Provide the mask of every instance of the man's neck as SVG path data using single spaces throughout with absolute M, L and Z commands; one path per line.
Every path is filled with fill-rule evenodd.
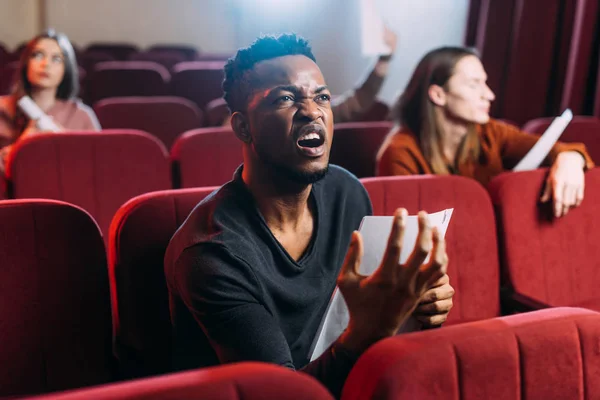
M 313 185 L 304 185 L 292 182 L 272 173 L 269 168 L 262 165 L 255 165 L 245 164 L 242 176 L 244 182 L 252 194 L 263 217 L 271 230 L 281 232 L 294 231 L 300 228 L 306 220 L 312 216 L 308 200 Z
M 56 89 L 34 89 L 31 93 L 31 97 L 35 102 L 45 113 L 52 108 L 56 101 Z

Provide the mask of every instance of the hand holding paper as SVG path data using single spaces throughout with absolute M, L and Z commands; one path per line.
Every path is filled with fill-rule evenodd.
M 358 232 L 353 233 L 351 244 L 338 279 L 339 292 L 334 296 L 343 295 L 349 316 L 348 328 L 343 333 L 341 339 L 344 345 L 358 354 L 379 339 L 395 335 L 399 329 L 409 318 L 426 292 L 436 282 L 445 275 L 448 263 L 443 235 L 437 227 L 433 227 L 426 213 L 420 212 L 418 219 L 418 233 L 414 241 L 414 250 L 405 248 L 408 216 L 404 208 L 396 211 L 387 243 L 381 262 L 375 271 L 365 271 L 361 266 L 364 251 L 362 235 Z M 317 358 L 332 341 L 325 339 L 317 344 L 311 359 Z M 411 255 L 402 263 L 402 254 L 408 251 Z M 324 332 L 318 334 L 320 340 Z

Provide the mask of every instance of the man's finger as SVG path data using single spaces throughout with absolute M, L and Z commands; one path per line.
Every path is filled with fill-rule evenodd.
M 344 261 L 341 270 L 338 280 L 339 283 L 341 281 L 356 280 L 360 275 L 358 271 L 363 255 L 363 247 L 362 236 L 357 230 L 352 233 L 351 241 Z
M 408 268 L 409 277 L 415 277 L 421 266 L 433 248 L 432 229 L 428 214 L 421 210 L 418 215 L 418 220 L 419 230 L 414 249 L 407 261 L 406 265 Z
M 440 287 L 427 290 L 423 295 L 420 300 L 420 305 L 428 304 L 443 300 L 451 299 L 455 292 L 454 288 L 449 284 Z
M 433 238 L 433 249 L 431 258 L 428 264 L 420 267 L 417 282 L 417 286 L 416 290 L 419 292 L 431 287 L 433 283 L 439 280 L 446 274 L 448 262 L 448 258 L 446 252 L 445 240 L 441 235 L 438 229 L 434 228 L 432 234 Z
M 448 313 L 442 313 L 444 314 L 426 315 L 414 315 L 416 319 L 424 325 L 424 327 L 430 327 L 442 325 L 446 320 L 448 315 Z
M 582 184 L 578 186 L 576 192 L 576 206 L 580 206 L 584 198 L 584 194 L 585 186 L 586 185 Z
M 554 187 L 553 195 L 554 203 L 554 216 L 557 218 L 561 216 L 563 208 L 563 200 L 564 186 L 561 182 L 561 184 L 556 184 Z
M 428 315 L 443 314 L 449 313 L 453 306 L 453 302 L 451 298 L 448 299 L 440 300 L 432 303 L 422 304 L 418 306 L 413 314 L 416 316 L 424 315 Z
M 448 275 L 446 274 L 443 275 L 443 276 L 431 284 L 430 289 L 435 288 L 448 284 L 450 280 Z
M 402 249 L 407 216 L 407 211 L 403 208 L 395 210 L 394 217 L 391 231 L 384 256 L 382 262 L 381 268 L 385 276 L 392 276 L 395 274 L 399 261 Z

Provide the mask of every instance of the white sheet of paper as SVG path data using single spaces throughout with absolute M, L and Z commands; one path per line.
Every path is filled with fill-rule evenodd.
M 566 109 L 561 116 L 555 118 L 551 124 L 537 142 L 525 156 L 513 169 L 513 171 L 522 171 L 533 170 L 539 167 L 547 156 L 554 145 L 560 137 L 574 116 L 570 109 Z
M 364 56 L 372 56 L 387 55 L 391 54 L 391 49 L 385 43 L 383 39 L 384 29 L 384 25 L 383 20 L 376 7 L 375 0 L 360 0 L 361 32 L 361 51 Z
M 363 238 L 364 253 L 359 272 L 364 275 L 370 275 L 378 268 L 383 257 L 391 229 L 393 216 L 367 216 L 361 222 L 360 231 Z M 337 286 L 333 295 L 320 327 L 311 346 L 311 361 L 317 358 L 338 338 L 348 325 L 349 317 L 347 306 Z M 418 223 L 417 216 L 408 216 L 402 250 L 399 262 L 404 263 L 408 259 L 415 245 L 418 233 Z M 429 215 L 431 224 L 439 229 L 440 233 L 444 237 L 454 209 L 447 209 Z M 421 329 L 420 323 L 415 319 L 410 317 L 397 333 L 411 332 Z

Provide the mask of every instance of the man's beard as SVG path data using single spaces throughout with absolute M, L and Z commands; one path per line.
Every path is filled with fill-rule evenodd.
M 323 179 L 326 175 L 328 173 L 329 163 L 324 168 L 317 171 L 302 171 L 276 161 L 272 159 L 272 157 L 264 152 L 256 148 L 257 153 L 262 162 L 276 175 L 282 178 L 298 184 L 307 185 L 315 183 Z

